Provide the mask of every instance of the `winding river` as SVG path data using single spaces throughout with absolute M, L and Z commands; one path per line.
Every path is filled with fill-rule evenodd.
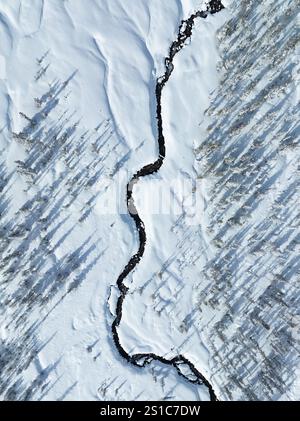
M 135 222 L 139 237 L 139 248 L 136 254 L 132 256 L 130 260 L 116 281 L 120 293 L 117 301 L 116 316 L 112 325 L 112 334 L 115 345 L 122 357 L 132 364 L 139 367 L 143 367 L 155 360 L 167 365 L 172 366 L 177 370 L 178 374 L 193 384 L 205 385 L 208 389 L 211 401 L 216 401 L 217 397 L 210 382 L 204 377 L 188 359 L 181 354 L 171 359 L 167 359 L 152 353 L 140 353 L 132 355 L 128 354 L 122 346 L 119 339 L 118 330 L 122 317 L 122 306 L 129 289 L 123 282 L 128 275 L 137 265 L 143 256 L 147 239 L 144 224 L 139 216 L 134 203 L 133 194 L 133 188 L 140 178 L 157 172 L 161 167 L 164 161 L 166 154 L 165 140 L 163 132 L 162 111 L 161 99 L 163 90 L 171 75 L 174 68 L 173 61 L 175 56 L 184 46 L 186 41 L 191 37 L 194 24 L 197 18 L 201 18 L 205 19 L 209 14 L 213 14 L 218 12 L 225 7 L 220 0 L 213 0 L 209 2 L 206 11 L 198 11 L 193 14 L 186 20 L 182 21 L 179 29 L 177 38 L 171 45 L 168 56 L 165 60 L 165 72 L 163 76 L 157 79 L 155 95 L 157 105 L 156 114 L 158 133 L 159 156 L 156 161 L 145 166 L 138 171 L 132 178 L 127 186 L 127 202 L 128 212 Z M 181 366 L 188 366 L 191 375 L 182 374 Z

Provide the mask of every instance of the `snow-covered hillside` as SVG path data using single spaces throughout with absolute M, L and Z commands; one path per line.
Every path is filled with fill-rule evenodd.
M 223 0 L 224 10 L 202 16 L 208 3 L 201 0 L 12 0 L 0 3 L 0 233 L 0 395 L 5 400 L 210 400 L 212 390 L 219 400 L 258 400 L 299 399 L 299 282 L 299 26 L 299 0 L 236 1 Z M 140 169 L 159 160 L 159 171 L 138 179 L 131 194 L 147 235 L 142 259 L 129 271 L 118 289 L 117 281 L 124 268 L 141 246 L 141 234 L 126 207 L 127 184 Z M 165 149 L 164 158 L 158 140 L 157 97 L 158 78 L 170 73 L 161 93 L 161 118 Z M 188 29 L 185 23 L 178 35 L 181 22 L 199 11 L 192 25 L 192 32 L 168 62 L 171 44 Z M 116 330 L 122 356 L 111 327 L 117 319 Z M 126 360 L 138 355 L 139 368 Z M 121 295 L 122 317 L 118 318 Z

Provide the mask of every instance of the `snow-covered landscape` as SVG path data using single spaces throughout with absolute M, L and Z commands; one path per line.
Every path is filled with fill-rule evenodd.
M 300 399 L 300 347 L 299 168 L 300 100 L 299 0 L 212 0 L 4 0 L 0 2 L 0 342 L 0 400 L 63 401 L 212 401 L 296 401 Z

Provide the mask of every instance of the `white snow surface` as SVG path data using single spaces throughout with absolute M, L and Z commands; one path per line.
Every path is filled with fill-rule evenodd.
M 112 340 L 111 329 L 119 293 L 115 281 L 139 245 L 136 228 L 126 209 L 126 184 L 141 167 L 156 160 L 158 155 L 155 88 L 157 78 L 165 72 L 164 62 L 181 21 L 206 5 L 204 0 L 11 0 L 0 4 L 0 233 L 0 332 L 0 398 L 10 400 L 209 400 L 208 388 L 190 383 L 178 375 L 175 369 L 155 362 L 144 368 L 133 367 L 120 356 Z M 129 354 L 152 352 L 168 359 L 180 354 L 188 358 L 210 382 L 220 400 L 258 400 L 299 399 L 299 281 L 299 85 L 299 53 L 296 16 L 300 6 L 297 0 L 261 2 L 225 0 L 226 9 L 206 19 L 197 19 L 190 39 L 174 59 L 174 70 L 163 91 L 162 112 L 166 149 L 164 164 L 157 174 L 140 179 L 133 192 L 137 209 L 145 225 L 147 242 L 143 259 L 125 281 L 130 290 L 123 303 L 123 316 L 118 330 L 121 344 Z M 164 211 L 149 212 L 158 191 L 165 188 L 178 212 L 168 212 L 166 195 L 163 202 Z M 178 181 L 196 183 L 196 189 L 188 192 L 168 188 Z

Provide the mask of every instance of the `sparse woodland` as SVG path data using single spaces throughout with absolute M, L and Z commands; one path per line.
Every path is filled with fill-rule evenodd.
M 300 199 L 299 156 L 300 115 L 299 100 L 299 63 L 293 58 L 299 46 L 299 28 L 297 21 L 300 5 L 299 0 L 262 2 L 250 1 L 236 2 L 237 14 L 219 33 L 219 40 L 223 53 L 220 69 L 222 76 L 221 87 L 207 113 L 212 119 L 208 137 L 195 152 L 198 162 L 199 177 L 210 185 L 209 221 L 208 233 L 215 246 L 215 256 L 204 269 L 202 275 L 207 281 L 207 286 L 204 290 L 199 282 L 197 303 L 200 311 L 205 312 L 209 307 L 216 315 L 212 323 L 205 327 L 207 342 L 212 353 L 213 377 L 220 386 L 223 399 L 262 400 L 275 400 L 285 395 L 289 397 L 289 391 L 296 379 L 299 362 L 300 291 L 299 230 L 299 207 Z M 199 326 L 204 321 L 200 317 Z
M 65 249 L 65 241 L 77 230 L 83 230 L 99 195 L 102 191 L 97 184 L 101 176 L 108 179 L 117 171 L 127 151 L 117 140 L 109 120 L 104 120 L 95 128 L 82 128 L 75 110 L 70 109 L 68 105 L 68 97 L 71 93 L 74 74 L 64 81 L 56 80 L 48 83 L 49 89 L 40 96 L 32 99 L 36 108 L 36 113 L 30 117 L 22 111 L 19 113 L 24 122 L 24 129 L 17 133 L 11 133 L 11 141 L 24 151 L 25 160 L 16 160 L 14 172 L 9 174 L 4 161 L 1 165 L 0 241 L 1 265 L 0 263 L 1 319 L 2 329 L 10 333 L 7 341 L 1 341 L 0 356 L 0 394 L 7 400 L 30 400 L 38 395 L 41 399 L 47 392 L 49 374 L 56 368 L 56 363 L 42 370 L 30 386 L 23 384 L 23 377 L 26 370 L 46 344 L 40 344 L 35 337 L 45 320 L 56 306 L 84 282 L 87 275 L 98 262 L 101 257 L 96 248 L 102 238 L 90 235 L 82 236 L 82 242 L 71 249 Z M 12 210 L 10 200 L 11 192 L 14 188 L 14 183 L 21 183 L 27 198 L 18 209 Z M 44 65 L 45 61 L 50 59 L 50 55 L 46 54 L 37 61 L 36 90 L 40 90 L 38 83 L 42 80 L 47 80 L 47 70 L 51 64 Z M 75 202 L 81 204 L 79 211 L 72 206 Z

